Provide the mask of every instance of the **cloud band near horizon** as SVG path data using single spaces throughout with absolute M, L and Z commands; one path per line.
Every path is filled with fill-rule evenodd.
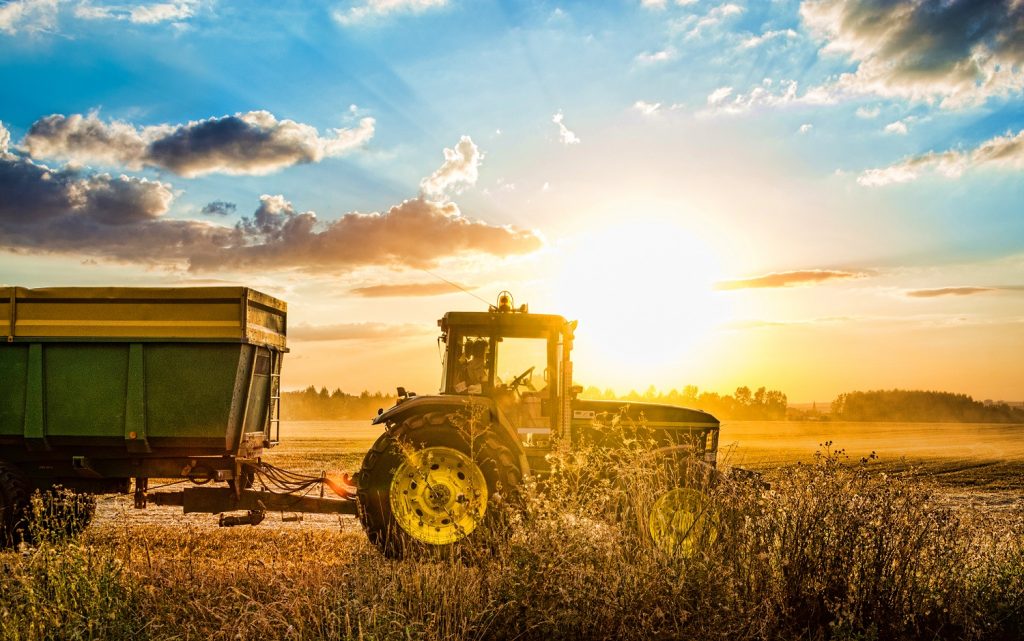
M 864 271 L 855 271 L 821 269 L 799 270 L 781 272 L 775 272 L 760 276 L 743 279 L 720 281 L 714 285 L 717 290 L 727 290 L 773 288 L 778 288 L 804 284 L 814 284 L 832 280 L 843 280 L 867 277 L 868 273 Z

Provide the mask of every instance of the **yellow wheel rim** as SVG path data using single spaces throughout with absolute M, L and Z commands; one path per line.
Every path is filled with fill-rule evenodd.
M 486 482 L 480 469 L 470 457 L 460 451 L 446 447 L 429 447 L 410 453 L 397 470 L 393 478 L 390 491 L 390 502 L 393 514 L 399 526 L 414 539 L 433 545 L 447 545 L 462 539 L 476 529 L 485 514 L 488 496 Z
M 717 527 L 707 507 L 707 500 L 704 494 L 692 488 L 677 488 L 667 492 L 657 499 L 653 505 L 649 522 L 649 531 L 656 545 L 666 552 L 690 556 L 697 550 L 699 545 L 713 542 L 717 537 Z

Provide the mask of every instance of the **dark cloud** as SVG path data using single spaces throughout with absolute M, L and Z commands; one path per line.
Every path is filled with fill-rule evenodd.
M 226 248 L 217 254 L 197 256 L 190 263 L 195 270 L 222 268 L 297 268 L 314 271 L 345 271 L 368 265 L 425 268 L 434 265 L 441 259 L 462 254 L 481 253 L 502 256 L 528 253 L 540 248 L 542 240 L 533 232 L 471 220 L 462 216 L 456 204 L 450 202 L 440 203 L 417 198 L 405 201 L 383 213 L 349 213 L 334 221 L 319 224 L 313 212 L 298 212 L 283 197 L 265 195 L 253 217 L 243 219 L 238 226 L 248 242 Z
M 367 266 L 427 268 L 449 257 L 477 254 L 503 256 L 528 253 L 540 248 L 542 240 L 533 232 L 464 218 L 456 204 L 412 198 L 382 213 L 347 213 L 337 220 L 321 223 L 314 212 L 299 212 L 281 195 L 263 195 L 255 212 L 232 227 L 205 222 L 165 218 L 174 197 L 170 184 L 139 178 L 87 172 L 68 166 L 55 170 L 7 150 L 8 132 L 0 123 L 0 247 L 16 251 L 75 253 L 120 261 L 188 267 L 195 272 L 225 269 L 295 269 L 324 272 L 344 272 Z M 216 201 L 204 207 L 204 213 L 232 208 L 234 204 Z
M 187 178 L 212 173 L 239 174 L 266 174 L 291 165 L 318 162 L 325 157 L 340 155 L 366 143 L 374 135 L 374 118 L 363 118 L 355 129 L 333 129 L 329 136 L 321 137 L 315 127 L 290 120 L 279 120 L 268 111 L 253 111 L 191 122 L 183 125 L 160 125 L 141 128 L 120 121 L 102 122 L 96 113 L 47 116 L 34 123 L 21 143 L 33 158 L 59 160 L 80 164 L 116 165 L 135 170 L 147 167 L 167 170 Z
M 82 172 L 73 168 L 54 169 L 0 149 L 0 246 L 10 250 L 49 253 L 79 253 L 92 257 L 151 264 L 181 261 L 240 241 L 240 233 L 235 229 L 190 221 L 163 219 L 174 198 L 170 184 L 139 178 Z
M 354 323 L 315 326 L 301 325 L 289 327 L 289 339 L 297 341 L 326 341 L 349 340 L 390 339 L 413 336 L 420 336 L 424 334 L 433 333 L 432 329 L 420 325 L 410 324 Z
M 435 203 L 418 199 L 407 201 L 383 213 L 345 215 L 336 221 L 320 224 L 313 212 L 297 212 L 282 196 L 263 196 L 256 212 L 233 227 L 195 221 L 163 218 L 174 198 L 169 184 L 137 178 L 84 173 L 70 168 L 55 170 L 8 153 L 0 157 L 0 246 L 15 250 L 84 254 L 95 257 L 150 264 L 188 264 L 193 271 L 252 268 L 342 272 L 370 265 L 402 267 L 428 267 L 445 258 L 463 254 L 483 253 L 499 256 L 527 253 L 540 247 L 541 240 L 531 232 L 468 220 L 453 203 Z
M 860 92 L 927 100 L 940 99 L 945 107 L 957 107 L 981 103 L 990 97 L 1019 93 L 1024 86 L 1024 3 L 1019 0 L 951 0 L 941 1 L 843 0 L 804 0 L 800 14 L 811 29 L 828 42 L 824 50 L 844 53 L 857 63 L 856 71 L 841 75 L 833 88 L 841 91 Z
M 801 284 L 816 283 L 830 280 L 834 280 L 858 278 L 866 276 L 867 272 L 855 271 L 814 269 L 772 273 L 766 275 L 744 279 L 723 281 L 716 283 L 716 288 L 720 290 L 727 290 L 757 288 L 775 288 Z
M 348 291 L 353 294 L 365 297 L 427 297 L 453 293 L 460 289 L 449 283 L 433 283 L 384 284 L 354 288 Z M 460 286 L 463 290 L 471 290 L 476 288 Z
M 201 213 L 205 215 L 226 216 L 234 214 L 237 209 L 237 205 L 234 203 L 219 200 L 210 202 L 202 208 Z

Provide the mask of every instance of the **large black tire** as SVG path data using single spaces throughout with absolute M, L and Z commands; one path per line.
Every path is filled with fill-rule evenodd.
M 0 460 L 0 549 L 11 547 L 27 538 L 28 530 L 28 519 L 30 500 L 30 490 L 26 479 L 17 468 L 6 462 Z
M 371 542 L 390 558 L 401 558 L 412 552 L 450 548 L 452 545 L 432 545 L 417 540 L 402 529 L 393 513 L 390 492 L 395 473 L 407 458 L 399 444 L 418 450 L 429 447 L 442 447 L 454 449 L 469 456 L 481 471 L 487 486 L 488 498 L 482 527 L 493 524 L 517 501 L 523 474 L 511 448 L 491 429 L 483 430 L 472 442 L 455 426 L 454 416 L 434 412 L 410 417 L 378 438 L 364 458 L 357 480 L 357 496 L 358 516 Z

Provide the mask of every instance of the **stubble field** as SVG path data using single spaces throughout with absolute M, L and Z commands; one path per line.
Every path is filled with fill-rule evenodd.
M 259 527 L 217 528 L 215 516 L 182 514 L 172 508 L 131 509 L 130 497 L 101 497 L 95 523 L 80 537 L 0 555 L 0 637 L 14 639 L 77 638 L 229 639 L 304 638 L 402 639 L 695 638 L 761 639 L 1020 638 L 1024 628 L 1024 425 L 1002 425 L 740 422 L 723 424 L 720 443 L 722 464 L 764 471 L 772 489 L 727 484 L 708 497 L 719 528 L 700 553 L 688 556 L 660 551 L 607 500 L 616 490 L 600 479 L 614 464 L 598 453 L 551 484 L 562 491 L 529 496 L 524 514 L 456 553 L 389 562 L 376 553 L 353 517 L 271 514 Z M 272 464 L 297 471 L 354 470 L 380 430 L 365 421 L 289 422 L 282 426 L 282 444 L 266 457 Z M 627 504 L 644 494 L 643 479 L 625 484 Z M 814 456 L 828 440 L 830 455 Z

